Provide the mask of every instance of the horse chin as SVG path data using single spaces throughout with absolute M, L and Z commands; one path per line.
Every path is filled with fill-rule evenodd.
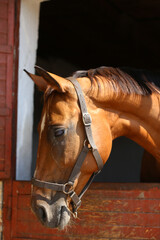
M 61 214 L 60 219 L 58 226 L 58 229 L 62 230 L 67 227 L 68 224 L 70 220 L 70 212 L 67 207 L 63 206 L 61 210 Z

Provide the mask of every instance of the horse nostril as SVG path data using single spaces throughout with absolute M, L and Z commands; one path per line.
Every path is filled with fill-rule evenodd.
M 40 219 L 44 222 L 46 222 L 47 218 L 47 215 L 45 209 L 43 207 L 39 207 L 38 210 L 39 215 Z

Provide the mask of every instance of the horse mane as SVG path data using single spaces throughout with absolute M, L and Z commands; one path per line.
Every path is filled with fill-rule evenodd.
M 88 77 L 91 81 L 92 85 L 92 89 L 94 84 L 98 85 L 98 91 L 100 91 L 102 86 L 101 81 L 105 85 L 109 83 L 116 92 L 120 90 L 125 94 L 129 94 L 133 93 L 139 95 L 150 95 L 154 92 L 158 92 L 159 94 L 160 86 L 160 73 L 158 72 L 152 72 L 144 70 L 137 70 L 129 68 L 121 68 L 105 67 L 104 66 L 94 69 L 78 71 L 73 74 L 73 77 L 77 78 Z

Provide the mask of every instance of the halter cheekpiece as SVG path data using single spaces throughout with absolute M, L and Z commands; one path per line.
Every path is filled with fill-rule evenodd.
M 85 130 L 86 136 L 83 147 L 72 170 L 71 174 L 67 183 L 63 184 L 49 182 L 43 181 L 33 178 L 32 179 L 32 184 L 35 186 L 42 188 L 50 189 L 54 191 L 57 191 L 62 192 L 67 195 L 71 198 L 71 202 L 73 209 L 73 214 L 76 218 L 77 214 L 77 209 L 80 207 L 81 203 L 81 199 L 84 194 L 87 190 L 92 182 L 95 176 L 100 172 L 103 167 L 103 162 L 95 144 L 93 138 L 91 126 L 92 120 L 90 114 L 88 113 L 86 104 L 81 87 L 79 83 L 75 78 L 69 76 L 68 80 L 73 84 L 77 94 L 79 102 L 82 115 L 82 118 Z M 80 170 L 83 163 L 87 154 L 90 150 L 91 151 L 96 161 L 98 167 L 98 171 L 93 173 L 87 183 L 84 187 L 79 195 L 77 195 L 73 188 L 74 183 L 77 178 L 78 178 L 80 174 Z

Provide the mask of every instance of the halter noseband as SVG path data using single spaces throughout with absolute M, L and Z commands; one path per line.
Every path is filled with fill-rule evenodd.
M 80 207 L 81 203 L 81 199 L 84 194 L 87 190 L 92 182 L 94 178 L 101 170 L 103 166 L 103 162 L 95 144 L 93 138 L 91 126 L 91 122 L 92 122 L 90 114 L 88 113 L 86 104 L 81 87 L 79 83 L 75 78 L 71 77 L 67 78 L 74 86 L 75 89 L 77 94 L 80 105 L 81 112 L 86 135 L 86 138 L 84 142 L 84 145 L 81 152 L 80 153 L 74 166 L 70 176 L 68 182 L 64 184 L 55 183 L 43 181 L 33 178 L 32 179 L 32 184 L 37 187 L 50 189 L 54 191 L 58 191 L 62 192 L 70 197 L 73 209 L 73 214 L 76 218 L 77 214 L 77 209 Z M 79 176 L 81 167 L 84 161 L 86 156 L 89 151 L 92 151 L 92 153 L 96 161 L 98 167 L 98 171 L 93 173 L 87 183 L 78 196 L 74 190 L 73 187 L 75 181 Z

